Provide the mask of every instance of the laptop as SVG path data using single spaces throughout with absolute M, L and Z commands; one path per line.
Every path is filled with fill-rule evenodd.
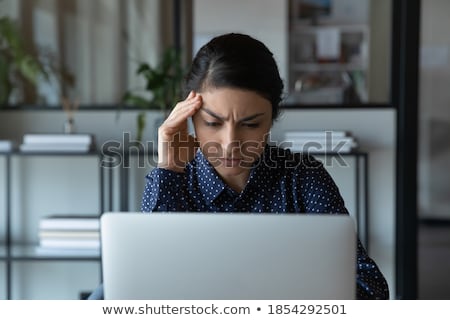
M 194 213 L 133 213 L 109 212 L 101 216 L 102 267 L 105 299 L 122 299 L 135 300 L 142 299 L 175 300 L 181 299 L 194 300 L 234 300 L 249 299 L 253 300 L 328 299 L 356 299 L 356 238 L 354 221 L 347 215 L 313 214 Z

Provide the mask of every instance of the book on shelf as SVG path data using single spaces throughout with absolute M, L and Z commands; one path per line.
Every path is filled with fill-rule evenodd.
M 83 144 L 74 144 L 52 143 L 40 143 L 38 144 L 23 144 L 19 146 L 20 151 L 25 152 L 88 152 L 92 150 L 92 146 Z
M 23 139 L 23 144 L 38 144 L 42 143 L 47 144 L 53 143 L 66 144 L 74 143 L 75 144 L 92 144 L 94 141 L 94 136 L 91 134 L 75 134 L 53 133 L 27 133 L 29 134 L 24 134 Z
M 301 130 L 297 131 L 289 131 L 285 132 L 285 138 L 299 138 L 308 137 L 317 138 L 321 137 L 324 138 L 330 137 L 337 138 L 341 138 L 345 137 L 350 136 L 350 132 L 342 130 Z
M 290 131 L 285 133 L 284 145 L 288 148 L 295 152 L 323 153 L 327 152 L 346 153 L 354 151 L 358 146 L 357 140 L 347 131 L 324 130 L 322 131 Z
M 13 142 L 9 140 L 0 140 L 0 152 L 9 152 L 13 150 Z
M 60 214 L 45 217 L 40 220 L 39 227 L 39 247 L 44 248 L 69 249 L 100 249 L 100 236 L 99 215 L 64 215 Z
M 292 152 L 313 153 L 349 153 L 355 151 L 356 147 L 357 146 L 347 145 L 334 145 L 330 147 L 331 146 L 320 145 L 316 146 L 308 145 L 294 144 L 289 148 Z
M 19 146 L 20 151 L 25 152 L 79 152 L 84 153 L 93 150 L 95 146 L 95 140 L 93 134 L 30 134 L 32 133 L 23 135 L 23 143 Z
M 57 248 L 61 249 L 65 248 L 70 249 L 100 249 L 100 239 L 48 239 L 44 238 L 39 240 L 40 247 L 45 248 Z
M 100 257 L 100 248 L 91 249 L 93 248 L 74 248 L 48 247 L 36 246 L 34 251 L 37 255 L 57 257 L 66 256 L 72 257 L 76 256 L 87 257 L 91 257 L 95 258 Z
M 92 230 L 94 231 L 88 230 L 52 230 L 45 229 L 39 231 L 39 238 L 42 239 L 100 239 L 100 231 L 98 230 Z
M 340 137 L 342 138 L 334 137 L 329 138 L 321 137 L 299 137 L 297 138 L 285 139 L 285 143 L 305 144 L 310 143 L 317 143 L 323 145 L 335 145 L 343 143 L 346 144 L 355 144 L 357 140 L 353 137 Z
M 58 230 L 78 230 L 78 231 L 82 230 L 86 231 L 90 230 L 93 231 L 100 230 L 100 219 L 99 215 L 75 214 L 57 214 L 44 217 L 39 221 L 39 231 Z

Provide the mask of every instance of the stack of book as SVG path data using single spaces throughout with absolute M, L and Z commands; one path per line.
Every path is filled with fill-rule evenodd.
M 100 248 L 100 220 L 98 215 L 51 215 L 41 218 L 39 225 L 39 251 L 43 252 L 52 250 L 61 251 L 69 251 L 74 250 L 78 252 L 84 252 L 83 250 L 98 252 Z
M 9 152 L 13 150 L 13 145 L 12 141 L 8 140 L 0 140 L 0 152 Z
M 33 134 L 25 134 L 23 138 L 23 142 L 20 146 L 20 150 L 23 152 L 70 152 L 79 153 L 88 152 L 94 148 L 94 137 L 90 134 L 54 134 L 50 133 L 46 134 Z
M 313 153 L 348 153 L 354 151 L 358 146 L 356 139 L 347 131 L 324 130 L 322 131 L 289 131 L 285 133 L 284 145 L 289 148 L 294 152 Z

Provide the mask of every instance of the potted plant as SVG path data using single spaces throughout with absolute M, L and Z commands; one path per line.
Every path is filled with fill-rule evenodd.
M 152 66 L 145 62 L 139 63 L 136 72 L 137 75 L 144 78 L 146 84 L 144 89 L 130 90 L 126 91 L 123 97 L 124 102 L 141 108 L 143 110 L 138 113 L 137 120 L 137 133 L 136 140 L 142 141 L 143 132 L 146 126 L 146 110 L 161 110 L 165 119 L 171 109 L 181 98 L 181 86 L 184 74 L 181 61 L 181 55 L 179 51 L 174 48 L 167 48 L 164 52 L 158 65 Z M 144 93 L 151 93 L 149 98 L 144 97 Z
M 22 35 L 13 20 L 8 17 L 4 16 L 0 18 L 0 105 L 7 105 L 13 89 L 21 84 L 26 80 L 34 86 L 41 75 L 45 79 L 49 78 L 43 66 L 35 56 L 27 52 Z

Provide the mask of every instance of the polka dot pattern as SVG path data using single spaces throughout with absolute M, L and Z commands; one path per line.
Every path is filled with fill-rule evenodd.
M 311 156 L 293 153 L 289 150 L 268 145 L 261 157 L 253 166 L 245 189 L 239 193 L 228 187 L 218 175 L 215 170 L 199 150 L 193 161 L 187 164 L 184 174 L 160 168 L 154 168 L 148 176 L 142 203 L 142 211 L 147 212 L 175 211 L 198 212 L 245 212 L 260 213 L 264 212 L 279 213 L 315 213 L 348 214 L 342 198 L 336 185 L 320 161 Z M 357 254 L 357 294 L 360 299 L 387 299 L 389 295 L 388 286 L 382 274 L 373 260 L 369 257 L 358 239 Z

